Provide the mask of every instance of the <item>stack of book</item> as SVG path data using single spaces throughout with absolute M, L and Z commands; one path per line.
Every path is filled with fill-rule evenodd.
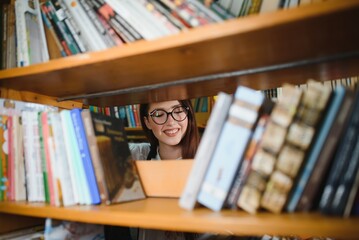
M 47 0 L 43 1 L 35 0 L 26 1 L 20 0 L 9 0 L 0 2 L 1 31 L 0 36 L 2 40 L 0 47 L 0 69 L 26 66 L 58 58 L 93 51 L 97 51 L 141 40 L 151 40 L 183 31 L 193 28 L 224 21 L 228 19 L 247 16 L 253 14 L 264 13 L 301 5 L 310 1 L 289 0 L 285 1 L 273 0 L 221 0 L 217 1 L 211 0 Z
M 318 82 L 309 81 L 306 90 L 287 84 L 282 87 L 282 97 L 274 103 L 265 98 L 260 92 L 240 86 L 234 96 L 223 93 L 219 94 L 196 154 L 194 164 L 179 202 L 182 208 L 192 210 L 198 203 L 215 211 L 219 211 L 224 208 L 242 209 L 250 213 L 255 213 L 261 210 L 267 210 L 275 213 L 318 210 L 323 213 L 343 216 L 358 215 L 359 159 L 359 91 L 340 86 L 333 90 Z
M 45 202 L 55 206 L 68 206 L 76 204 L 98 204 L 102 203 L 109 204 L 146 198 L 137 170 L 132 159 L 122 121 L 119 119 L 81 109 L 63 110 L 59 112 L 57 108 L 43 105 L 0 99 L 1 136 L 0 141 L 1 148 L 0 169 L 0 201 L 9 200 L 26 200 L 30 202 Z

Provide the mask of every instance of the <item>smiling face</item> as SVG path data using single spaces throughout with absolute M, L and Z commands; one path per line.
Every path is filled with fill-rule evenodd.
M 177 122 L 179 121 L 174 120 L 171 114 L 169 114 L 167 120 L 164 124 L 160 125 L 155 123 L 149 114 L 145 119 L 145 123 L 148 129 L 152 130 L 153 133 L 158 140 L 160 148 L 163 146 L 177 146 L 181 141 L 186 132 L 188 125 L 188 120 L 187 116 L 183 121 Z M 165 101 L 167 102 L 153 103 L 149 105 L 148 113 L 152 113 L 156 110 L 163 110 L 166 112 L 171 112 L 175 108 L 181 105 L 179 101 Z

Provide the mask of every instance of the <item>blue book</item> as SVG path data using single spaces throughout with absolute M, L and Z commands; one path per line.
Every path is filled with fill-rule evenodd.
M 207 171 L 198 196 L 198 202 L 207 207 L 215 211 L 220 211 L 224 204 L 242 160 L 253 131 L 252 130 L 258 118 L 258 112 L 263 102 L 264 97 L 261 93 L 251 89 L 239 86 L 235 94 L 235 99 L 229 110 L 228 118 L 224 125 L 216 146 L 209 166 Z
M 71 112 L 71 116 L 74 127 L 76 137 L 79 149 L 81 156 L 82 162 L 86 177 L 89 188 L 90 196 L 92 204 L 100 204 L 101 202 L 99 191 L 97 185 L 96 177 L 95 175 L 88 144 L 81 115 L 81 109 L 73 109 L 69 112 Z
M 285 209 L 289 212 L 294 212 L 307 183 L 313 171 L 315 165 L 329 133 L 338 112 L 342 105 L 346 90 L 342 87 L 338 87 L 333 94 L 332 101 L 328 107 L 327 112 L 322 123 L 321 127 L 318 131 L 316 139 L 313 144 L 308 154 L 302 170 L 298 177 L 297 183 L 288 199 L 288 202 Z
M 86 179 L 85 172 L 82 162 L 77 140 L 76 138 L 75 129 L 73 124 L 70 110 L 62 110 L 60 113 L 62 123 L 65 130 L 64 131 L 65 144 L 66 144 L 67 157 L 69 158 L 70 167 L 70 171 L 75 185 L 74 191 L 76 191 L 75 195 L 76 203 L 77 201 L 81 204 L 91 204 L 91 201 L 88 184 Z

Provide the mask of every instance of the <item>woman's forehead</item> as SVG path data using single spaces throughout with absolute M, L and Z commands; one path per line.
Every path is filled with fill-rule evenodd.
M 149 111 L 151 111 L 155 109 L 160 109 L 169 110 L 176 106 L 180 105 L 180 102 L 177 100 L 173 100 L 171 101 L 159 102 L 155 103 L 151 103 L 149 106 Z

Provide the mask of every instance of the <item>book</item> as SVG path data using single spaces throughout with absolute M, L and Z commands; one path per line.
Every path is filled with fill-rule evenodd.
M 293 122 L 289 126 L 284 145 L 281 149 L 277 157 L 275 169 L 273 174 L 270 178 L 262 198 L 261 206 L 273 212 L 277 213 L 281 212 L 287 199 L 289 192 L 292 188 L 303 163 L 308 149 L 314 138 L 315 130 L 321 119 L 322 113 L 326 108 L 331 92 L 329 89 L 323 87 L 321 83 L 313 81 L 309 81 L 307 90 L 304 91 L 301 98 L 295 114 Z
M 331 214 L 339 216 L 348 216 L 349 210 L 346 210 L 346 208 L 351 208 L 352 204 L 352 198 L 353 200 L 358 188 L 359 162 L 359 141 L 357 136 L 355 141 L 355 145 L 349 160 L 349 163 L 339 181 L 338 187 L 336 189 L 331 206 Z M 356 131 L 356 135 L 358 136 L 358 131 Z
M 273 102 L 269 100 L 264 101 L 262 109 L 260 113 L 259 119 L 245 153 L 244 158 L 238 171 L 235 178 L 234 182 L 228 195 L 226 200 L 225 207 L 232 209 L 237 209 L 238 205 L 238 199 L 243 187 L 245 179 L 246 179 L 250 170 L 252 161 L 256 152 L 258 149 L 266 127 L 270 119 L 270 114 L 274 106 Z
M 330 129 L 339 110 L 342 105 L 342 102 L 344 98 L 345 92 L 345 88 L 338 88 L 333 94 L 331 102 L 328 108 L 321 124 L 317 134 L 316 139 L 313 143 L 310 150 L 307 155 L 306 162 L 297 180 L 296 185 L 291 192 L 285 207 L 287 212 L 294 212 L 300 198 L 311 174 L 313 170 L 318 157 L 321 150 L 324 146 L 325 140 L 327 137 Z
M 50 186 L 52 185 L 52 181 L 50 180 L 49 182 L 49 178 L 51 179 L 51 177 L 49 177 L 49 167 L 50 168 L 45 151 L 45 144 L 43 126 L 42 122 L 41 115 L 42 112 L 38 112 L 38 119 L 37 117 L 38 123 L 39 139 L 40 149 L 41 169 L 42 169 L 43 181 L 45 198 L 45 202 L 51 204 L 50 199 L 51 194 L 50 193 Z
M 353 110 L 350 117 L 350 120 L 336 152 L 334 158 L 328 177 L 324 186 L 324 188 L 319 204 L 319 208 L 322 213 L 329 214 L 341 213 L 342 216 L 342 210 L 337 209 L 341 201 L 346 202 L 345 197 L 349 192 L 350 186 L 354 180 L 355 176 L 354 172 L 357 167 L 357 163 L 358 159 L 352 158 L 355 145 L 358 140 L 359 118 L 359 92 L 357 92 Z M 355 169 L 348 169 L 349 166 Z M 339 185 L 341 181 L 343 185 Z M 342 181 L 341 179 L 344 177 Z
M 316 207 L 317 199 L 319 195 L 322 191 L 322 187 L 324 182 L 326 178 L 327 173 L 330 167 L 338 144 L 344 131 L 345 127 L 348 123 L 350 114 L 352 111 L 353 103 L 355 95 L 353 91 L 346 91 L 341 107 L 336 115 L 327 137 L 323 146 L 317 158 L 317 162 L 314 167 L 313 171 L 310 176 L 297 205 L 295 211 L 310 211 Z
M 84 168 L 87 181 L 89 188 L 90 196 L 91 200 L 91 204 L 98 204 L 102 202 L 100 198 L 95 175 L 91 157 L 88 144 L 84 127 L 82 120 L 81 111 L 80 109 L 71 109 L 71 116 L 80 153 L 83 167 Z
M 288 130 L 289 127 L 293 120 L 297 110 L 300 100 L 302 96 L 302 92 L 293 85 L 285 84 L 282 98 L 275 105 L 271 112 L 270 117 L 265 129 L 258 149 L 255 153 L 248 172 L 248 176 L 244 181 L 244 185 L 237 202 L 238 207 L 252 214 L 256 213 L 262 204 L 261 200 L 269 181 L 275 181 L 279 179 L 288 180 L 283 174 L 277 173 L 275 168 L 278 157 L 284 145 Z M 287 181 L 285 187 L 288 188 Z M 275 176 L 271 177 L 274 172 Z
M 7 121 L 8 119 L 6 115 L 0 115 L 0 201 L 3 201 L 7 199 L 7 183 L 8 179 L 7 168 L 8 158 L 7 139 L 8 139 L 5 133 L 6 133 L 7 129 Z
M 98 186 L 102 203 L 110 204 L 142 199 L 146 197 L 135 165 L 132 159 L 127 140 L 126 134 L 124 130 L 123 122 L 119 119 L 88 111 L 84 109 L 81 113 L 90 150 Z
M 359 171 L 357 170 L 353 185 L 350 191 L 347 202 L 346 203 L 343 215 L 343 217 L 347 218 L 348 217 L 352 215 L 359 215 L 359 192 Z
M 81 32 L 80 33 L 83 38 L 86 42 L 85 44 L 88 46 L 89 50 L 93 51 L 97 51 L 106 49 L 107 47 L 106 43 L 104 41 L 93 24 L 83 8 L 82 7 L 78 0 L 63 0 L 68 9 L 71 14 L 72 17 L 76 23 L 79 27 Z
M 66 5 L 63 1 L 55 0 L 50 0 L 52 1 L 52 5 L 55 9 L 56 15 L 59 21 L 63 22 L 66 29 L 68 35 L 73 38 L 73 41 L 76 45 L 81 53 L 87 52 L 88 47 L 87 47 L 85 42 L 82 38 L 84 37 L 80 35 L 80 30 L 73 18 Z
M 76 205 L 74 194 L 74 186 L 73 186 L 69 163 L 66 152 L 65 140 L 62 126 L 60 113 L 56 112 L 49 112 L 49 118 L 50 124 L 53 137 L 53 141 L 55 154 L 55 162 L 54 164 L 57 169 L 58 178 L 57 187 L 58 185 L 59 199 L 60 205 L 67 206 Z
M 61 43 L 59 38 L 57 36 L 53 26 L 45 12 L 43 5 L 41 7 L 41 12 L 43 20 L 45 26 L 45 33 L 48 47 L 49 55 L 50 59 L 62 58 L 63 57 L 68 56 L 67 55 Z
M 15 1 L 16 30 L 17 62 L 18 67 L 31 65 L 37 63 L 45 62 L 49 60 L 49 56 L 43 23 L 40 8 L 39 0 L 33 0 L 32 2 L 24 1 Z
M 136 1 L 122 0 L 118 1 L 110 0 L 106 0 L 106 2 L 112 9 L 135 29 L 144 39 L 149 40 L 158 38 L 170 34 L 170 31 L 164 26 L 153 16 L 147 11 L 143 5 Z
M 259 92 L 245 87 L 239 86 L 235 93 L 234 100 L 229 110 L 227 119 L 223 126 L 209 166 L 205 176 L 197 199 L 199 203 L 215 211 L 220 211 L 224 204 L 227 196 L 234 180 L 235 175 L 239 168 L 249 141 L 253 132 L 253 129 L 257 122 L 258 114 L 264 100 L 264 96 Z
M 188 210 L 192 210 L 195 206 L 197 200 L 197 196 L 208 166 L 210 162 L 212 154 L 216 146 L 218 138 L 221 132 L 223 125 L 227 118 L 229 108 L 232 102 L 232 96 L 226 93 L 220 92 L 218 96 L 217 100 L 213 108 L 205 130 L 204 132 L 194 159 L 195 159 L 194 164 L 187 180 L 186 185 L 180 198 L 179 203 L 180 207 Z
M 10 189 L 12 195 L 12 199 L 16 201 L 26 201 L 26 187 L 25 166 L 23 152 L 23 144 L 22 142 L 23 134 L 21 122 L 21 117 L 18 115 L 11 116 L 11 127 L 9 133 L 11 135 L 10 140 L 13 140 L 10 142 L 10 146 L 11 157 L 10 155 L 11 174 L 12 178 L 9 180 L 14 182 L 10 185 L 14 188 Z
M 74 198 L 75 203 L 82 204 L 90 204 L 90 198 L 88 188 L 86 182 L 84 170 L 81 165 L 81 158 L 80 153 L 78 148 L 71 117 L 70 110 L 62 110 L 60 113 L 61 121 L 63 132 L 65 147 L 66 154 L 69 167 L 70 177 L 73 188 Z
M 57 186 L 56 185 L 56 169 L 53 165 L 55 160 L 53 157 L 54 157 L 53 152 L 52 140 L 50 134 L 50 129 L 48 120 L 48 116 L 47 112 L 40 112 L 39 115 L 39 122 L 40 128 L 42 132 L 40 134 L 40 139 L 42 139 L 42 157 L 45 159 L 47 183 L 49 196 L 49 201 L 50 205 L 57 206 L 59 206 Z

